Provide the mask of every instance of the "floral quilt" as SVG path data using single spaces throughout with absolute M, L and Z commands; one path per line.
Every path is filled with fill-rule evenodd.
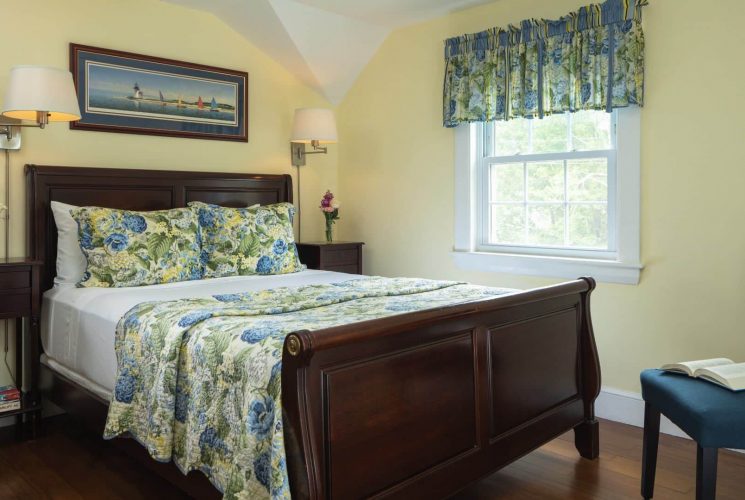
M 497 296 L 510 291 L 453 282 L 400 278 L 358 278 L 334 284 L 282 288 L 201 298 L 141 303 L 130 310 L 118 323 L 115 346 L 118 363 L 118 371 L 104 435 L 108 439 L 127 433 L 142 443 L 156 460 L 175 462 L 182 471 L 201 470 L 227 498 L 290 498 L 284 450 L 280 375 L 283 343 L 287 334 L 302 329 L 312 330 Z

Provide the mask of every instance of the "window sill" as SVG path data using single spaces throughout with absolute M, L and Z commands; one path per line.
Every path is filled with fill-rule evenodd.
M 451 253 L 457 267 L 467 270 L 547 277 L 555 277 L 573 279 L 583 276 L 590 276 L 601 282 L 628 284 L 635 285 L 639 283 L 640 273 L 643 266 L 639 264 L 630 264 L 617 261 L 544 256 L 464 251 L 455 251 Z

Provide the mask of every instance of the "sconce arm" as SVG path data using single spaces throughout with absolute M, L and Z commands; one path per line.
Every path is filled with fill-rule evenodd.
M 24 124 L 8 125 L 4 125 L 0 126 L 0 133 L 6 136 L 8 140 L 12 140 L 12 129 L 17 127 L 18 128 L 36 128 L 45 129 L 45 123 L 38 123 L 36 124 Z
M 25 124 L 21 123 L 15 124 L 5 124 L 0 126 L 0 133 L 4 134 L 8 140 L 12 139 L 12 127 L 27 128 L 37 128 L 44 129 L 49 122 L 49 118 L 50 114 L 46 111 L 36 111 L 36 123 L 32 124 Z

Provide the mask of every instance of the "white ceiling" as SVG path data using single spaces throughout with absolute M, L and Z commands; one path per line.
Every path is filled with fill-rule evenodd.
M 341 102 L 359 74 L 391 31 L 396 28 L 429 19 L 478 4 L 487 3 L 494 0 L 163 0 L 212 13 L 256 46 L 268 54 L 308 85 L 317 89 L 333 104 Z

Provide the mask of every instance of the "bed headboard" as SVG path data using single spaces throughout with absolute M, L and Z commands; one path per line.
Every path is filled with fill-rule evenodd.
M 50 205 L 51 200 L 79 206 L 97 206 L 133 210 L 157 210 L 184 207 L 188 202 L 199 201 L 234 207 L 292 201 L 292 183 L 290 175 L 280 175 L 116 169 L 27 165 L 25 169 L 27 197 L 28 234 L 27 251 L 29 256 L 43 262 L 44 266 L 41 272 L 42 290 L 51 289 L 56 271 L 57 231 Z

